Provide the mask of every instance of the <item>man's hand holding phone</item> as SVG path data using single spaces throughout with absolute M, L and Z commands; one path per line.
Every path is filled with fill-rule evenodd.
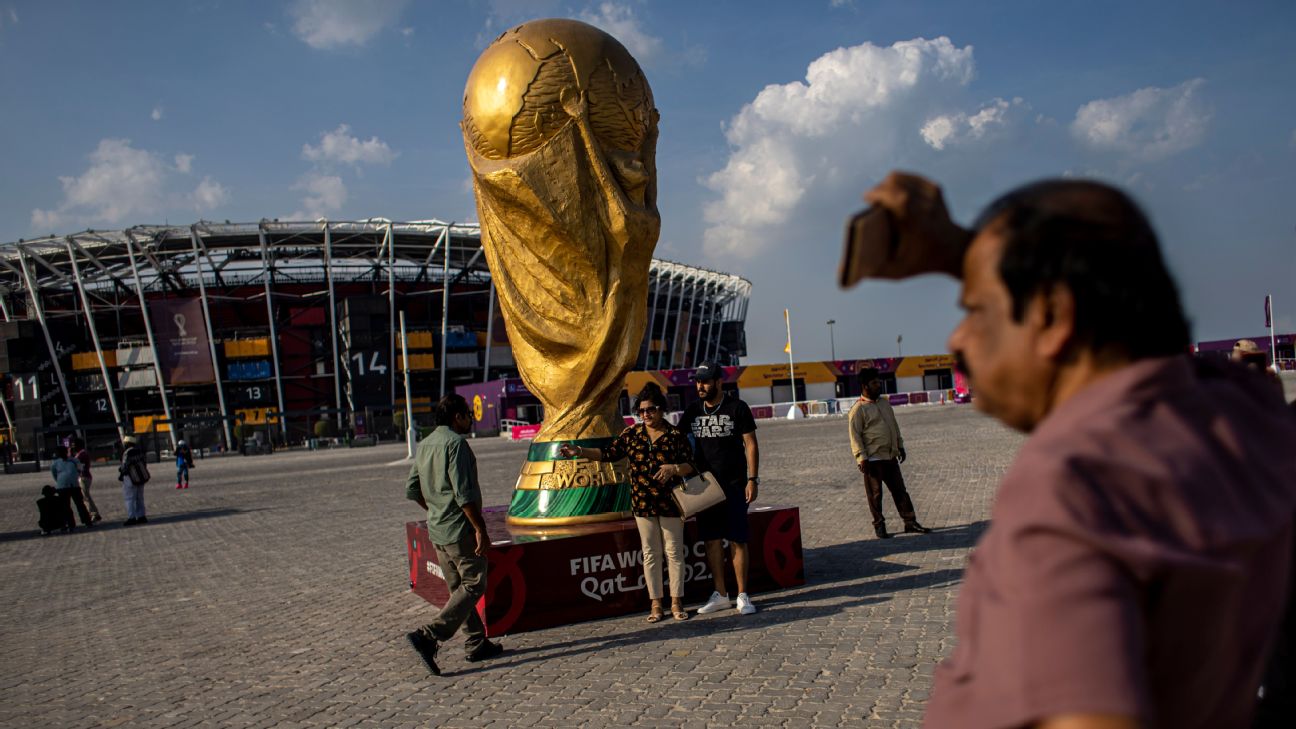
M 963 254 L 971 238 L 971 233 L 951 220 L 939 186 L 924 177 L 893 170 L 881 183 L 863 195 L 871 207 L 853 216 L 847 225 L 845 249 L 839 273 L 839 284 L 846 289 L 864 278 L 901 279 L 928 273 L 944 273 L 961 279 Z

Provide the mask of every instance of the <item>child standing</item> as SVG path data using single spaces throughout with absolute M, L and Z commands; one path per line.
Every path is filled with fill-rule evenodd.
M 185 489 L 189 488 L 189 469 L 193 466 L 191 449 L 184 440 L 179 440 L 176 449 L 177 489 Z

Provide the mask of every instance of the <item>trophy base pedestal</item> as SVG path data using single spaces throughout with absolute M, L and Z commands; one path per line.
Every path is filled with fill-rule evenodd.
M 528 631 L 646 611 L 650 603 L 643 582 L 639 534 L 633 519 L 595 523 L 514 528 L 507 522 L 506 507 L 488 507 L 482 511 L 493 540 L 488 556 L 487 592 L 477 607 L 490 636 Z M 760 505 L 748 511 L 750 530 L 748 592 L 758 593 L 798 586 L 805 583 L 798 508 Z M 450 594 L 435 552 L 428 538 L 425 521 L 406 523 L 406 544 L 409 560 L 409 577 L 412 591 L 435 606 L 442 607 Z M 713 589 L 713 581 L 694 519 L 685 522 L 685 603 L 691 605 L 706 601 Z M 732 590 L 734 583 L 731 571 L 725 580 Z M 663 583 L 668 581 L 663 564 Z

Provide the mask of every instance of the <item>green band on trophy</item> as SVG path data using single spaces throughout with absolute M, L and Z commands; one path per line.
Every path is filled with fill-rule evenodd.
M 556 490 L 516 490 L 510 504 L 507 519 L 509 523 L 521 526 L 562 526 L 574 524 L 621 520 L 631 517 L 630 508 L 629 488 L 627 484 L 610 484 L 601 486 Z
M 507 520 L 511 525 L 532 527 L 561 526 L 618 520 L 630 517 L 629 483 L 623 465 L 562 457 L 558 450 L 564 443 L 587 448 L 606 448 L 613 438 L 590 439 L 536 443 L 530 447 L 527 462 L 509 506 Z

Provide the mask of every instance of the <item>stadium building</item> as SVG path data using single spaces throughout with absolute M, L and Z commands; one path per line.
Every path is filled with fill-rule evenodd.
M 180 433 L 201 447 L 241 443 L 250 435 L 288 444 L 341 431 L 390 435 L 402 424 L 408 371 L 410 398 L 420 409 L 459 386 L 517 375 L 481 246 L 479 226 L 436 221 L 398 222 L 371 220 L 303 223 L 199 223 L 189 226 L 141 226 L 0 244 L 0 375 L 3 379 L 4 436 L 26 459 L 48 449 L 58 437 L 78 431 L 102 449 L 125 433 L 150 434 L 164 447 Z M 654 259 L 648 291 L 649 320 L 635 370 L 692 367 L 706 358 L 734 365 L 745 352 L 744 324 L 751 285 L 741 277 Z

